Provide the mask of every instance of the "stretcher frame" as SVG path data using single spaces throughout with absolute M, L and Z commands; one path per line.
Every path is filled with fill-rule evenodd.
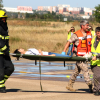
M 39 66 L 40 80 L 40 87 L 42 92 L 43 90 L 41 82 L 41 61 L 63 61 L 64 63 L 64 68 L 65 66 L 65 62 L 68 61 L 91 61 L 92 59 L 92 58 L 78 57 L 73 57 L 66 55 L 59 54 L 57 53 L 52 53 L 56 55 L 57 56 L 48 56 L 38 55 L 34 55 L 20 54 L 16 54 L 10 53 L 10 55 L 14 57 L 27 59 L 31 60 L 35 60 L 35 66 L 37 64 L 37 60 L 39 60 Z

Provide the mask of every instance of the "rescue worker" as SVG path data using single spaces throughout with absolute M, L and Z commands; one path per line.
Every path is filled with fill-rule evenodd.
M 91 67 L 93 74 L 94 88 L 93 89 L 94 95 L 98 96 L 99 95 L 100 85 L 100 27 L 96 27 L 95 32 L 96 32 L 96 36 L 93 38 L 91 43 L 92 43 L 91 49 L 92 55 L 93 59 L 92 57 L 91 63 Z
M 75 31 L 75 29 L 76 28 L 72 27 L 71 28 L 68 32 L 68 36 L 67 41 L 68 41 Z M 72 42 L 69 46 L 69 51 L 68 49 L 67 55 L 69 55 L 71 51 L 71 56 L 73 55 L 73 50 L 72 52 L 73 47 L 73 43 Z
M 75 32 L 71 37 L 66 44 L 62 53 L 64 56 L 65 54 L 65 53 L 70 44 L 70 43 L 74 43 L 74 47 L 73 45 L 74 49 L 73 52 L 73 56 L 81 56 L 81 57 L 85 55 L 87 53 L 91 52 L 91 34 L 88 30 L 89 26 L 89 22 L 85 20 L 83 21 L 81 21 L 80 24 L 81 29 Z M 71 77 L 66 88 L 71 91 L 76 91 L 73 87 L 74 81 L 75 83 L 76 78 L 82 70 L 83 74 L 86 84 L 89 86 L 90 92 L 92 92 L 92 82 L 89 76 L 89 74 L 88 65 L 86 61 L 77 61 L 76 64 L 74 71 L 74 72 Z
M 94 36 L 95 38 L 95 31 L 94 31 L 92 26 L 89 26 L 89 30 L 91 33 L 93 38 Z
M 6 14 L 3 10 L 0 10 L 0 92 L 2 93 L 6 93 L 6 89 L 5 84 L 4 84 L 6 80 L 7 80 L 14 70 L 14 66 L 9 55 L 10 50 L 9 49 L 9 38 L 8 31 L 7 22 L 6 21 L 8 16 Z

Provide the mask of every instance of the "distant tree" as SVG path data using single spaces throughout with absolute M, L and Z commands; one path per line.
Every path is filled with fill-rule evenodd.
M 100 4 L 94 8 L 96 9 L 94 12 L 93 16 L 94 16 L 96 21 L 100 23 Z
M 49 10 L 48 13 L 49 14 L 51 14 Z
M 52 10 L 52 15 L 56 15 L 57 14 L 53 11 Z
M 0 1 L 0 11 L 2 9 L 3 5 L 2 3 L 4 2 L 1 0 Z
M 89 19 L 89 21 L 94 22 L 95 20 L 95 18 L 91 15 Z

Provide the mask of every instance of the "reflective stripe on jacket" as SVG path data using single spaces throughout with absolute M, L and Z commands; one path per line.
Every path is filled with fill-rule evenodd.
M 3 51 L 7 49 L 7 48 L 6 44 L 4 47 L 0 49 L 0 54 L 4 54 Z
M 7 49 L 7 48 L 6 44 L 4 47 L 0 48 L 0 54 L 4 54 L 4 52 L 3 51 Z M 1 38 L 6 40 L 9 39 L 9 36 L 4 36 L 0 35 L 0 39 Z
M 9 39 L 9 36 L 4 36 L 0 35 L 0 38 L 5 39 Z

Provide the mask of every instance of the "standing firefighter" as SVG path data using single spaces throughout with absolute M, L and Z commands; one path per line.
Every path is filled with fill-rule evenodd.
M 5 84 L 4 84 L 6 80 L 7 80 L 14 70 L 14 66 L 11 61 L 11 59 L 9 55 L 10 50 L 9 49 L 9 38 L 8 31 L 7 22 L 6 21 L 8 16 L 6 14 L 3 10 L 0 10 L 0 92 L 2 93 L 6 93 L 6 91 Z
M 87 53 L 90 53 L 91 51 L 91 34 L 88 30 L 89 26 L 89 22 L 85 20 L 83 21 L 81 21 L 80 24 L 81 29 L 75 32 L 71 37 L 66 44 L 64 49 L 62 53 L 63 54 L 64 54 L 71 43 L 74 43 L 73 54 L 73 56 L 83 56 Z M 92 81 L 91 81 L 89 76 L 88 65 L 86 61 L 78 61 L 77 60 L 76 65 L 74 72 L 71 77 L 71 79 L 70 79 L 68 84 L 66 88 L 71 91 L 76 91 L 73 87 L 74 81 L 75 83 L 76 78 L 82 70 L 84 77 L 84 78 L 87 85 L 89 86 L 90 92 L 92 92 Z

